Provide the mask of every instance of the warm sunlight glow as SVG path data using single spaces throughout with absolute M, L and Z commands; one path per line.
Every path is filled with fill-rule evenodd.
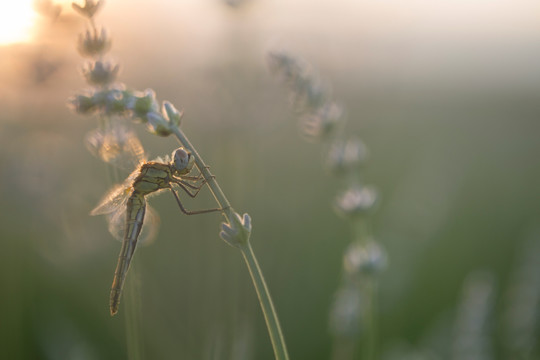
M 0 45 L 4 45 L 12 43 L 29 41 L 31 36 L 31 28 L 37 16 L 32 6 L 33 0 L 0 0 Z

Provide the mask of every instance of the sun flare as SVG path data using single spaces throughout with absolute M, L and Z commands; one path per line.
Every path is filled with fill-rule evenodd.
M 31 40 L 31 30 L 37 16 L 32 5 L 34 0 L 2 0 L 0 3 L 0 45 L 5 45 L 18 42 L 25 42 Z

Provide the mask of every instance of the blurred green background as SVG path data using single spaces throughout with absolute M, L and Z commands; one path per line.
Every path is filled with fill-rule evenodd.
M 320 146 L 302 141 L 286 90 L 265 69 L 265 51 L 278 48 L 300 56 L 316 67 L 338 101 L 347 108 L 349 132 L 357 134 L 369 146 L 371 157 L 364 170 L 365 179 L 382 193 L 380 208 L 372 218 L 375 237 L 388 250 L 389 266 L 380 283 L 380 354 L 399 348 L 406 352 L 427 350 L 443 358 L 450 358 L 463 284 L 473 270 L 489 271 L 495 280 L 489 344 L 494 359 L 505 359 L 506 316 L 526 244 L 540 241 L 540 11 L 540 6 L 532 1 L 360 1 L 245 1 L 235 7 L 216 1 L 108 1 L 96 20 L 113 34 L 112 56 L 122 65 L 121 81 L 136 89 L 154 88 L 159 100 L 169 100 L 186 111 L 182 127 L 208 164 L 235 208 L 253 216 L 252 243 L 272 293 L 292 359 L 330 359 L 333 343 L 328 328 L 329 309 L 340 283 L 343 252 L 351 240 L 347 223 L 334 214 L 331 204 L 341 185 L 323 171 Z M 179 212 L 173 198 L 164 194 L 150 200 L 161 216 L 161 231 L 155 244 L 138 249 L 118 317 L 109 317 L 108 296 L 120 244 L 108 234 L 104 219 L 87 215 L 114 181 L 103 164 L 86 152 L 83 136 L 97 125 L 95 119 L 72 114 L 65 106 L 67 98 L 86 85 L 76 70 L 83 64 L 74 47 L 84 24 L 66 5 L 57 20 L 39 18 L 32 42 L 0 46 L 0 337 L 0 357 L 7 359 L 169 359 L 272 359 L 273 355 L 256 296 L 240 254 L 217 237 L 221 216 L 213 214 L 187 217 Z M 174 139 L 151 136 L 140 125 L 137 130 L 150 157 L 167 154 L 178 146 Z M 214 206 L 208 193 L 186 205 L 193 209 Z M 540 282 L 540 275 L 531 273 L 532 288 Z

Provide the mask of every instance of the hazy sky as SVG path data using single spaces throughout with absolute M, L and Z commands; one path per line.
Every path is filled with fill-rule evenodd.
M 246 0 L 242 6 L 233 9 L 220 0 L 108 0 L 95 21 L 107 28 L 113 36 L 112 56 L 120 59 L 125 71 L 146 71 L 145 64 L 160 62 L 163 68 L 179 65 L 205 67 L 208 62 L 226 61 L 228 56 L 243 56 L 262 63 L 267 49 L 283 49 L 305 57 L 319 65 L 326 65 L 340 73 L 351 72 L 357 78 L 406 82 L 408 86 L 477 86 L 483 88 L 498 86 L 536 87 L 540 80 L 540 19 L 540 2 L 521 0 L 335 0 L 331 1 L 297 0 Z M 84 28 L 84 24 L 73 13 L 68 1 L 62 1 L 63 13 L 55 23 L 41 19 L 36 27 L 36 41 L 25 46 L 0 47 L 0 76 L 5 84 L 11 79 L 18 80 L 15 69 L 27 67 L 26 61 L 42 64 L 42 60 L 65 65 L 69 61 L 80 62 L 74 46 L 77 36 Z
M 103 21 L 114 28 L 126 42 L 134 41 L 135 32 L 143 38 L 161 38 L 171 46 L 187 50 L 198 61 L 222 55 L 214 49 L 230 49 L 235 40 L 239 43 L 244 42 L 254 53 L 262 55 L 269 48 L 281 48 L 313 58 L 318 57 L 344 70 L 348 69 L 391 78 L 415 78 L 416 83 L 429 82 L 458 82 L 470 80 L 476 82 L 475 86 L 490 87 L 490 82 L 506 84 L 540 83 L 540 74 L 535 70 L 540 59 L 540 1 L 492 0 L 346 0 L 324 1 L 302 0 L 247 0 L 244 6 L 232 11 L 219 0 L 157 1 L 110 1 L 102 15 Z M 119 17 L 123 17 L 126 22 L 118 22 Z M 132 29 L 126 33 L 125 27 Z

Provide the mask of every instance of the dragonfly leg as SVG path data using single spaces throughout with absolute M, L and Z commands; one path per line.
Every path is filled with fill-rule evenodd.
M 200 180 L 204 178 L 203 177 L 202 174 L 197 175 L 199 176 L 188 176 L 182 175 L 182 179 L 193 181 L 195 182 Z
M 198 167 L 197 166 L 197 171 L 198 169 L 199 173 L 197 176 L 182 176 L 182 179 L 185 179 L 194 181 L 198 181 L 204 178 L 203 174 L 202 173 Z M 207 170 L 211 168 L 208 166 L 203 167 Z M 215 178 L 215 176 L 213 175 L 210 177 Z
M 175 178 L 174 183 L 181 187 L 189 196 L 193 198 L 196 197 L 206 182 L 207 181 L 204 181 L 200 184 L 197 186 L 189 183 L 180 179 L 176 179 Z M 196 192 L 191 192 L 190 189 L 196 190 L 194 191 Z
M 201 186 L 208 181 L 201 175 L 195 176 L 184 176 L 184 175 L 180 177 L 173 176 L 173 179 L 177 181 L 179 180 L 184 182 L 184 184 L 189 183 L 196 186 Z M 215 177 L 213 174 L 211 177 L 213 180 Z
M 187 180 L 189 180 L 195 182 L 202 180 L 204 180 L 204 177 L 202 173 L 198 173 L 200 174 L 196 176 L 188 176 L 182 175 L 182 179 Z M 215 178 L 215 175 L 211 175 L 211 178 Z
M 225 209 L 220 208 L 216 208 L 199 210 L 191 211 L 186 209 L 182 204 L 180 199 L 175 190 L 171 188 L 171 190 L 182 212 L 187 215 L 193 215 L 207 213 L 216 212 L 220 212 L 224 210 Z M 185 189 L 187 193 L 187 191 L 185 188 L 184 191 Z
M 209 170 L 210 168 L 210 166 L 206 166 L 203 168 Z M 199 170 L 200 173 L 200 169 L 197 165 L 197 169 Z

